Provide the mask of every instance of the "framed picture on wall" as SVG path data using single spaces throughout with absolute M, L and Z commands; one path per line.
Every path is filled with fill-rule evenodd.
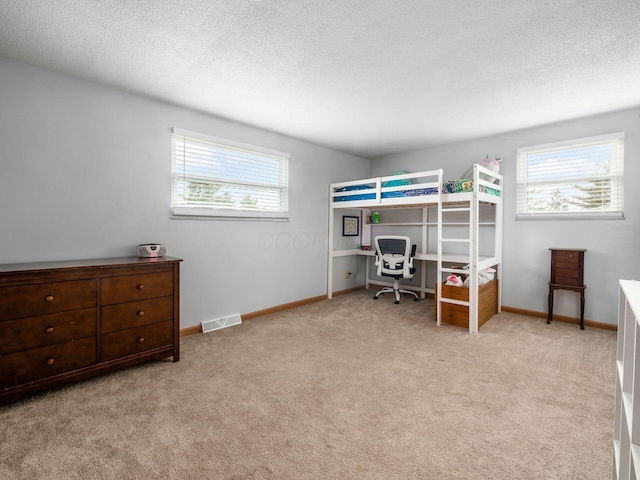
M 342 236 L 359 236 L 359 217 L 355 216 L 343 216 L 343 227 Z

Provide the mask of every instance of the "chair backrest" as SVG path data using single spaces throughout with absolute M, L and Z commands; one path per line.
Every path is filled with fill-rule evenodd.
M 380 276 L 392 276 L 400 278 L 412 278 L 414 271 L 412 258 L 415 254 L 415 245 L 412 249 L 410 238 L 406 236 L 390 235 L 375 236 L 376 259 L 377 273 Z

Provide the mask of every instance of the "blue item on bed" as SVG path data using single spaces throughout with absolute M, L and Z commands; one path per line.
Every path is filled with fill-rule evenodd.
M 382 183 L 382 187 L 390 187 L 394 186 L 411 185 L 411 182 L 412 183 L 410 179 L 399 179 L 395 180 L 389 180 Z M 399 175 L 403 175 L 409 173 L 405 171 L 395 171 L 391 174 L 392 176 Z
M 334 201 L 338 202 L 345 201 L 365 200 L 374 199 L 376 198 L 375 191 L 371 193 L 362 193 L 345 196 L 334 197 Z M 338 192 L 359 191 L 364 190 L 373 189 L 374 187 L 367 185 L 354 185 L 352 186 L 348 186 L 336 189 L 336 193 Z
M 393 198 L 414 196 L 431 195 L 438 193 L 438 189 L 434 187 L 430 188 L 422 188 L 402 190 L 387 192 L 382 192 L 381 197 L 384 198 Z M 375 191 L 370 193 L 357 193 L 350 195 L 335 197 L 333 201 L 338 202 L 376 199 Z M 350 186 L 337 189 L 336 192 L 359 191 L 375 188 L 367 185 L 357 185 L 355 186 Z

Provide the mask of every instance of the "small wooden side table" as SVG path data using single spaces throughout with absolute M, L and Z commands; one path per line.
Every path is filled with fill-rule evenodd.
M 584 319 L 585 293 L 586 285 L 584 285 L 584 254 L 587 249 L 566 249 L 550 248 L 551 254 L 551 278 L 549 284 L 548 309 L 548 315 L 547 324 L 551 323 L 553 316 L 554 290 L 571 290 L 580 294 L 580 328 L 584 331 Z

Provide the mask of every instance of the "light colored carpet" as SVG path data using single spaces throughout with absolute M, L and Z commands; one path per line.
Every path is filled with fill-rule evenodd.
M 495 316 L 475 336 L 458 327 L 434 325 L 432 300 L 411 301 L 408 297 L 396 306 L 390 297 L 374 301 L 369 292 L 361 291 L 249 321 L 217 332 L 183 337 L 181 362 L 154 362 L 39 395 L 0 410 L 0 478 L 5 479 L 504 479 L 610 479 L 615 385 L 615 332 L 554 322 L 506 313 Z

